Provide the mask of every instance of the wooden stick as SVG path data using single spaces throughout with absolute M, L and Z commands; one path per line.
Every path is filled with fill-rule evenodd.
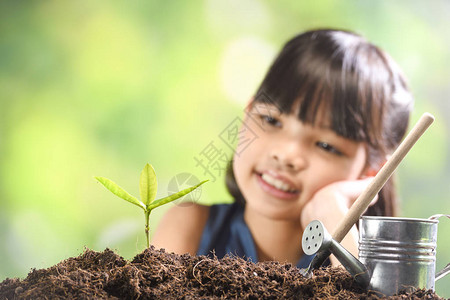
M 370 183 L 367 188 L 363 191 L 350 208 L 348 212 L 341 221 L 333 234 L 333 238 L 340 243 L 367 208 L 373 199 L 379 192 L 384 185 L 391 176 L 397 167 L 412 147 L 433 122 L 435 117 L 428 113 L 424 113 L 419 120 L 392 155 L 386 162 Z

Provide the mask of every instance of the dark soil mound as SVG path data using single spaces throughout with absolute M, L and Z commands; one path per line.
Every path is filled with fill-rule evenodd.
M 357 287 L 348 273 L 341 268 L 329 268 L 315 271 L 313 277 L 309 279 L 302 276 L 297 268 L 289 264 L 282 264 L 275 262 L 253 263 L 240 258 L 228 257 L 220 259 L 201 256 L 179 255 L 149 248 L 129 262 L 108 249 L 100 253 L 88 249 L 78 257 L 65 260 L 47 269 L 32 270 L 25 279 L 7 279 L 0 283 L 0 299 L 216 299 L 221 298 L 246 299 L 379 299 L 379 295 L 368 294 Z M 430 291 L 419 290 L 413 293 L 390 297 L 385 299 L 443 299 Z

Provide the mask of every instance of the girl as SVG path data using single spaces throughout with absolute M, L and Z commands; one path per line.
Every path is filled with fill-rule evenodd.
M 228 190 L 235 200 L 233 204 L 207 206 L 197 205 L 173 207 L 163 218 L 153 238 L 153 245 L 173 252 L 206 255 L 213 251 L 219 258 L 228 253 L 259 261 L 274 260 L 291 263 L 300 267 L 307 267 L 312 258 L 302 254 L 301 241 L 303 229 L 313 219 L 321 220 L 329 232 L 333 232 L 340 220 L 385 161 L 387 157 L 400 143 L 406 131 L 413 102 L 404 77 L 398 67 L 387 54 L 358 35 L 350 32 L 337 30 L 316 30 L 301 34 L 288 41 L 270 68 L 257 92 L 248 105 L 240 134 L 242 140 L 257 136 L 243 151 L 236 151 L 229 167 L 226 181 Z M 395 196 L 391 180 L 384 187 L 367 211 L 367 215 L 395 216 Z M 341 243 L 353 254 L 357 255 L 357 230 L 355 226 Z M 338 265 L 337 260 L 331 256 L 331 264 Z

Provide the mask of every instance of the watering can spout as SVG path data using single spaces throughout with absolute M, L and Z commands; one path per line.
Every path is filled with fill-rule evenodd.
M 325 259 L 331 254 L 334 254 L 339 261 L 352 276 L 357 284 L 364 289 L 368 287 L 370 280 L 370 276 L 367 268 L 355 257 L 339 243 L 331 237 L 331 236 L 326 230 L 323 224 L 319 220 L 315 220 L 309 223 L 304 232 L 302 239 L 302 244 L 303 252 L 308 255 L 316 254 L 310 265 L 310 269 L 315 269 L 320 267 Z

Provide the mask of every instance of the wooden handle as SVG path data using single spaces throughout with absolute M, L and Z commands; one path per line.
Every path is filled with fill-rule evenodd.
M 434 121 L 434 117 L 428 113 L 424 113 L 419 120 L 385 164 L 376 175 L 365 190 L 363 191 L 350 208 L 348 212 L 341 221 L 333 234 L 333 238 L 338 242 L 341 242 L 342 240 L 352 227 L 359 219 L 373 199 L 379 192 L 384 185 L 391 176 L 399 164 L 421 136 Z

